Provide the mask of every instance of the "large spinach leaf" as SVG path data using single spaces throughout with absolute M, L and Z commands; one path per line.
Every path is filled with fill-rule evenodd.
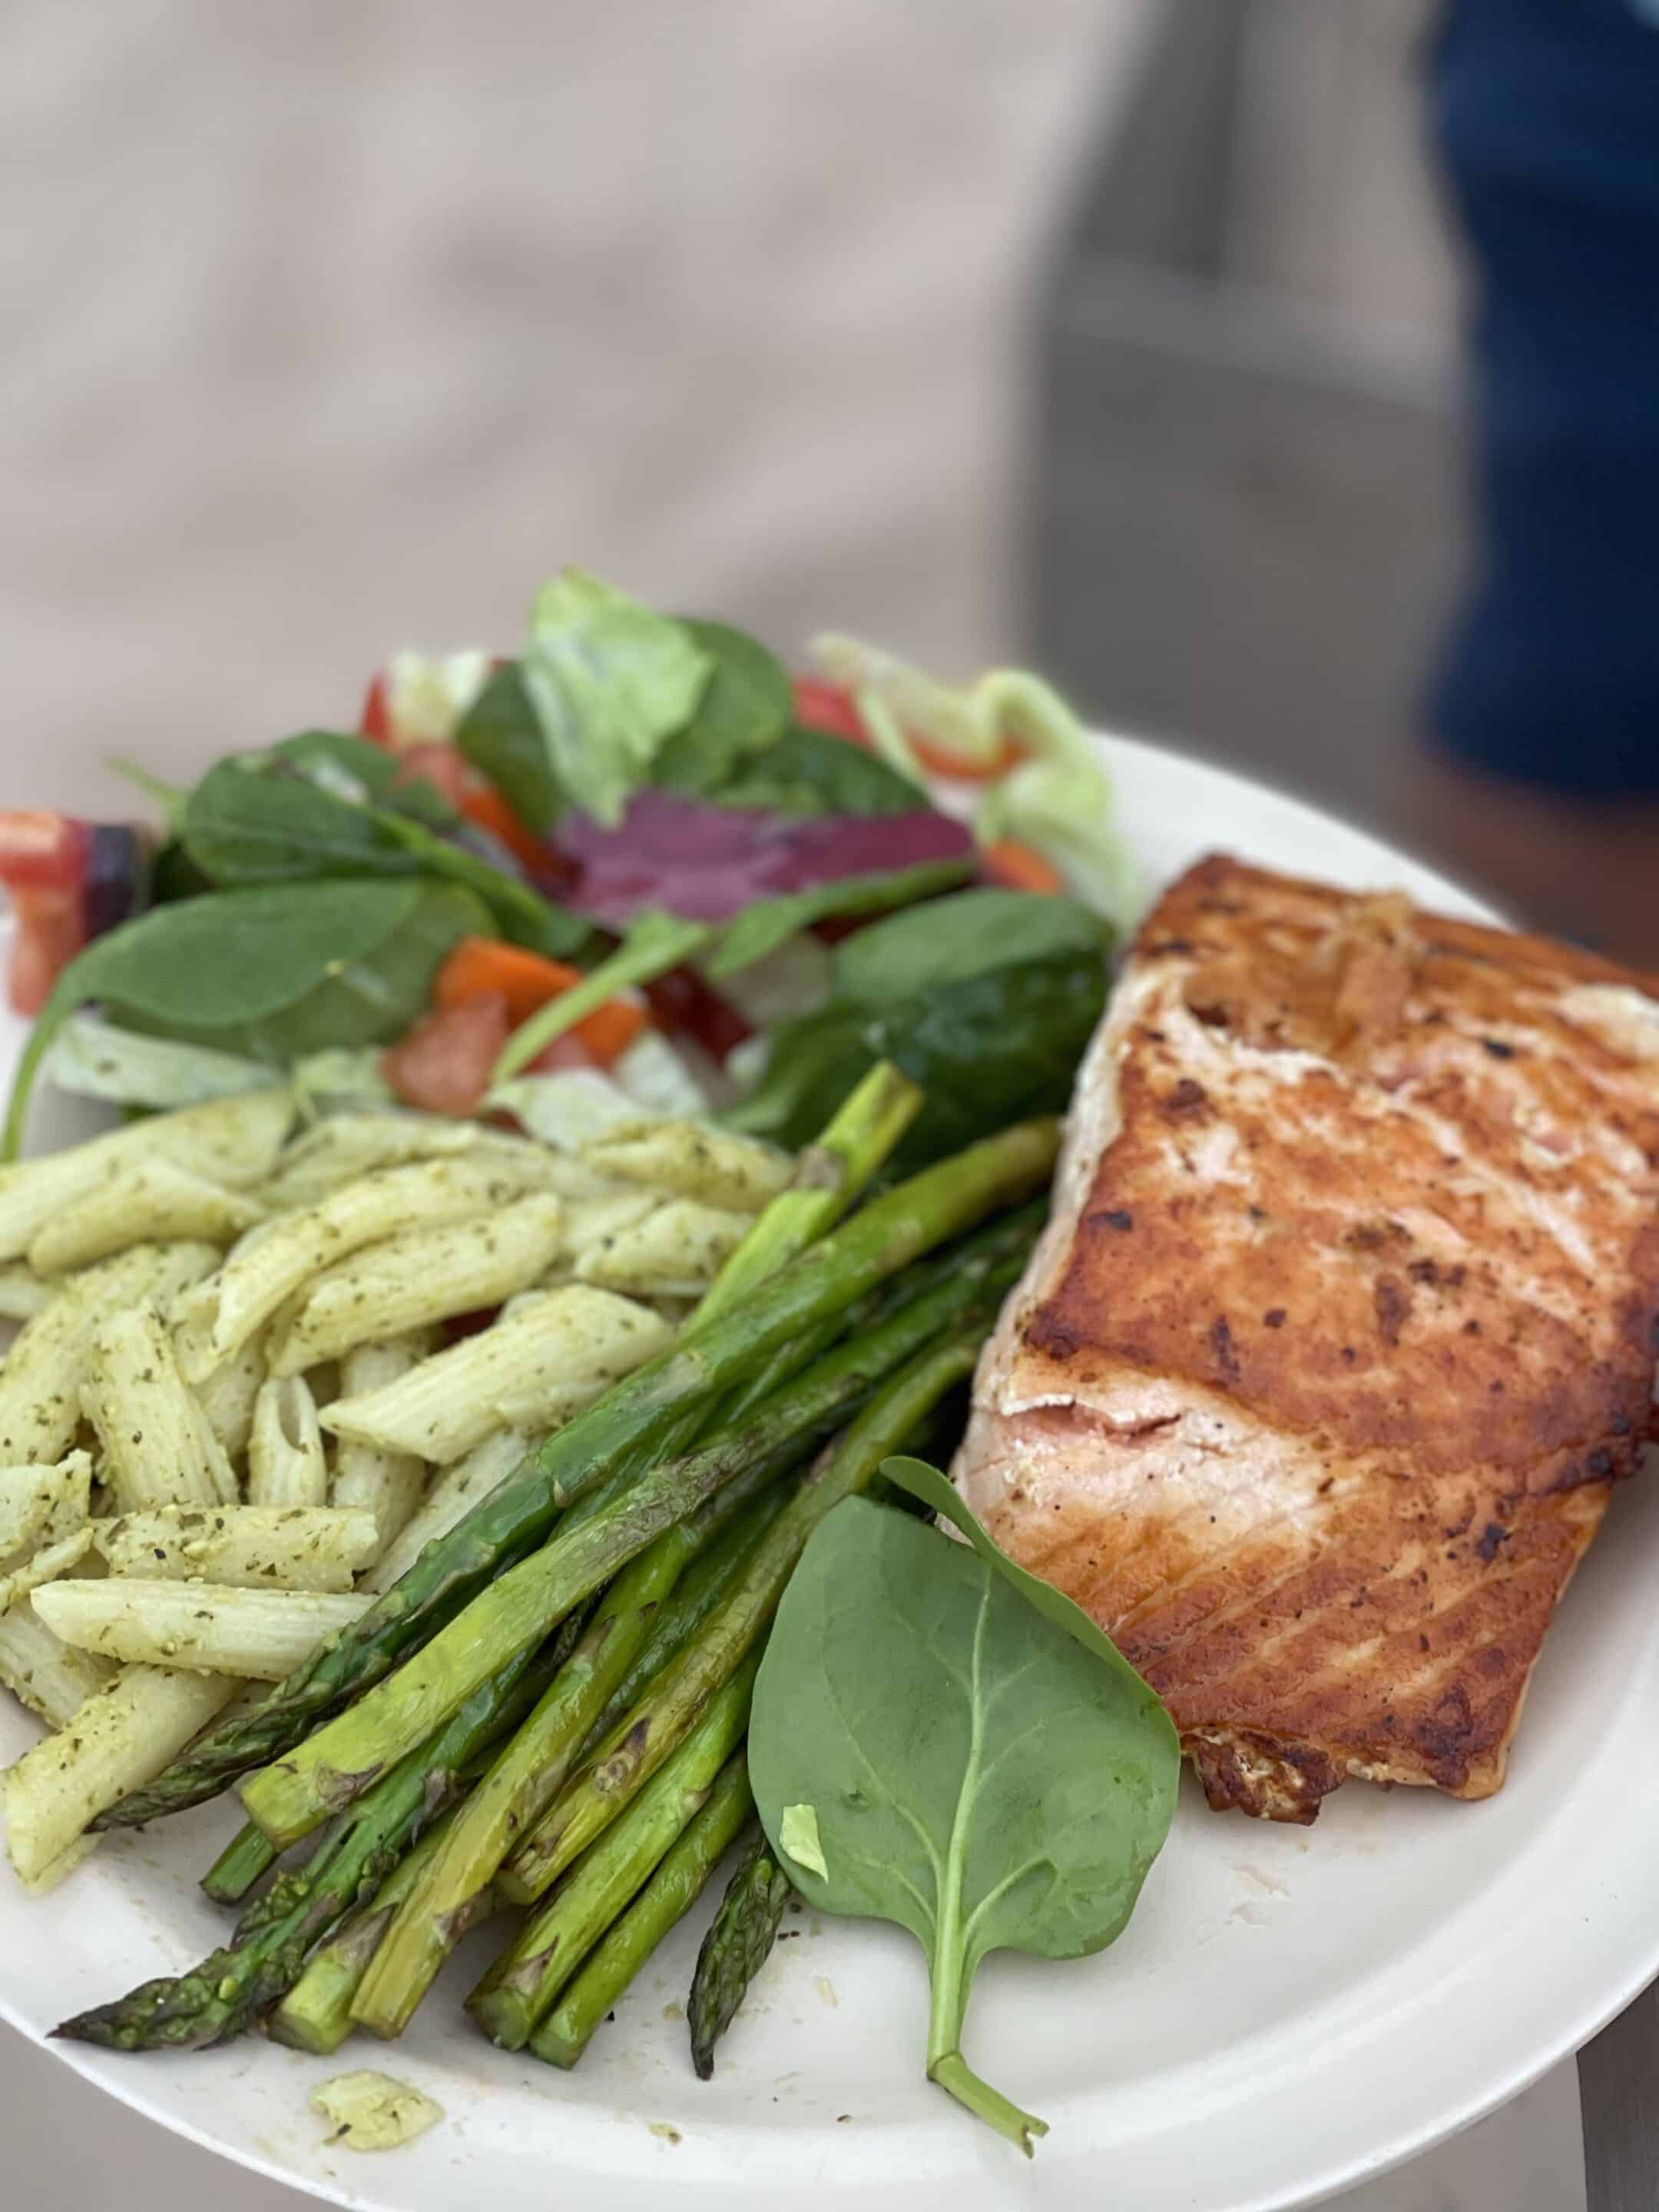
M 541 588 L 532 610 L 530 638 L 520 665 L 520 679 L 542 734 L 556 785 L 574 804 L 603 824 L 616 825 L 630 790 L 647 778 L 664 740 L 690 722 L 713 675 L 714 660 L 684 624 L 645 607 L 598 580 L 573 568 Z
M 562 911 L 518 876 L 468 848 L 466 828 L 428 786 L 395 784 L 395 764 L 377 749 L 324 732 L 310 732 L 264 753 L 232 756 L 213 767 L 191 793 L 184 808 L 180 834 L 185 852 L 204 875 L 221 888 L 356 877 L 430 876 L 462 884 L 486 902 L 501 933 L 545 953 L 563 957 L 581 948 L 592 935 L 586 921 Z M 367 762 L 341 748 L 360 746 Z M 428 794 L 410 804 L 408 794 L 419 790 Z
M 359 736 L 313 728 L 281 741 L 257 757 L 267 763 L 280 764 L 340 799 L 358 805 L 374 805 L 426 824 L 435 830 L 453 830 L 461 818 L 434 786 L 421 775 L 402 775 L 398 756 Z
M 33 1080 L 62 1026 L 80 1006 L 100 1001 L 107 1018 L 135 1029 L 280 1065 L 328 1047 L 380 1042 L 398 1034 L 424 1009 L 440 960 L 463 935 L 489 933 L 490 919 L 479 901 L 465 888 L 414 878 L 399 881 L 337 881 L 265 885 L 207 894 L 155 909 L 89 945 L 60 975 L 32 1032 L 14 1082 L 4 1133 L 4 1157 L 16 1157 Z
M 750 905 L 727 926 L 719 947 L 708 965 L 710 976 L 718 981 L 761 960 L 796 933 L 830 916 L 883 912 L 928 900 L 965 882 L 975 865 L 970 853 L 900 868 L 846 876 Z
M 1066 898 L 989 887 L 963 890 L 858 932 L 836 948 L 835 980 L 837 995 L 872 1006 L 917 996 L 993 969 L 1076 952 L 1109 953 L 1115 935 L 1110 924 L 1090 908 Z
M 930 804 L 926 791 L 858 745 L 832 734 L 795 726 L 786 730 L 757 758 L 738 766 L 727 782 L 704 793 L 720 805 L 787 814 L 884 815 L 912 812 Z
M 687 619 L 682 626 L 712 660 L 711 678 L 693 719 L 663 744 L 653 766 L 652 780 L 659 785 L 698 797 L 720 798 L 722 788 L 776 742 L 788 726 L 793 706 L 787 672 L 765 647 L 746 634 L 715 622 Z
M 839 996 L 821 1010 L 783 1024 L 772 1036 L 764 1073 L 757 1090 L 722 1116 L 727 1126 L 796 1146 L 807 1143 L 860 1077 L 878 1060 L 891 1059 L 927 1093 L 927 1103 L 890 1164 L 908 1171 L 1029 1114 L 1064 1110 L 1083 1051 L 1104 1006 L 1108 971 L 1103 951 L 1078 951 L 963 977 L 939 988 L 873 1004 Z
M 518 662 L 510 660 L 495 670 L 459 725 L 455 740 L 461 751 L 497 789 L 518 818 L 537 835 L 546 837 L 556 826 L 565 805 Z
M 1061 1960 L 1093 1954 L 1125 1926 L 1172 1818 L 1180 1765 L 1176 1733 L 1152 1690 L 1074 1604 L 1005 1561 L 942 1477 L 917 1461 L 888 1460 L 883 1474 L 952 1519 L 970 1540 L 957 1545 L 905 1513 L 854 1498 L 837 1507 L 812 1536 L 784 1595 L 756 1686 L 749 1741 L 750 1776 L 763 1822 L 789 1875 L 814 1908 L 898 1923 L 914 1935 L 927 1955 L 932 1990 L 927 2063 L 928 2076 L 1027 2151 L 1044 2126 L 973 2074 L 961 2051 L 962 2028 L 976 1966 L 1001 1947 Z

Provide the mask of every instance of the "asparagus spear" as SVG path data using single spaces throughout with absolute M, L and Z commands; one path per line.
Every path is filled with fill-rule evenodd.
M 520 2049 L 580 1966 L 589 1950 L 622 1911 L 706 1802 L 722 1766 L 744 1735 L 760 1653 L 755 1650 L 710 1703 L 700 1720 L 647 1788 L 537 1914 L 532 1915 L 466 2002 L 483 2032 L 501 2048 Z
M 99 1826 L 136 1826 L 214 1795 L 236 1777 L 283 1755 L 317 1720 L 387 1674 L 398 1660 L 453 1618 L 472 1595 L 544 1538 L 562 1506 L 623 1470 L 646 1466 L 695 1408 L 703 1419 L 732 1387 L 923 1254 L 1030 1195 L 1047 1181 L 1057 1150 L 1058 1124 L 1048 1117 L 1016 1125 L 900 1184 L 874 1200 L 719 1318 L 640 1369 L 545 1442 L 520 1473 L 473 1507 L 357 1624 L 338 1634 L 255 1706 L 205 1735 L 156 1781 L 100 1816 Z
M 799 1156 L 791 1184 L 764 1208 L 753 1229 L 726 1262 L 692 1315 L 689 1329 L 699 1330 L 723 1316 L 773 1273 L 821 1239 L 848 1211 L 905 1134 L 925 1103 L 923 1091 L 891 1063 L 881 1061 L 868 1071 L 815 1142 Z
M 412 1840 L 465 1786 L 469 1761 L 530 1705 L 564 1656 L 568 1639 L 557 1636 L 540 1655 L 522 1654 L 471 1696 L 434 1742 L 414 1752 L 370 1794 L 354 1816 L 303 1870 L 282 1878 L 247 1916 L 234 1942 L 212 1953 L 193 1972 L 147 1982 L 122 1999 L 77 2015 L 54 2031 L 55 2035 L 128 2051 L 204 2048 L 234 2037 L 298 1978 L 309 1948 L 394 1867 Z
M 703 2080 L 712 2079 L 714 2046 L 732 2021 L 748 1989 L 773 1948 L 791 1889 L 791 1881 L 777 1863 L 764 1833 L 759 1832 L 734 1873 L 699 1951 L 686 2012 L 695 2072 Z M 554 2018 L 562 2021 L 578 1992 L 572 1991 Z M 538 2038 L 535 2048 L 546 2057 Z
M 641 1476 L 616 1503 L 502 1575 L 400 1668 L 289 1754 L 242 1785 L 246 1809 L 272 1840 L 285 1848 L 361 1794 L 389 1764 L 421 1741 L 474 1686 L 605 1582 L 666 1528 L 695 1510 L 735 1477 L 763 1466 L 779 1473 L 794 1462 L 889 1373 L 1018 1272 L 1018 1260 L 1003 1257 L 1004 1232 L 990 1231 L 983 1250 L 963 1256 L 948 1282 L 893 1316 L 885 1327 L 827 1354 L 804 1376 L 775 1393 L 738 1428 Z
M 578 1756 L 586 1756 L 607 1736 L 617 1719 L 634 1705 L 645 1686 L 692 1638 L 736 1582 L 767 1527 L 787 1505 L 790 1493 L 787 1486 L 775 1486 L 735 1522 L 720 1541 L 710 1546 L 687 1566 L 667 1600 L 653 1613 L 647 1635 L 578 1748 Z
M 203 1877 L 201 1887 L 214 1901 L 224 1904 L 240 1903 L 276 1859 L 276 1849 L 252 1822 L 246 1823 Z
M 769 1494 L 746 1506 L 742 1478 L 696 1515 L 667 1531 L 626 1567 L 601 1600 L 566 1666 L 466 1802 L 437 1853 L 402 1900 L 352 2002 L 352 2017 L 382 2038 L 400 2035 L 455 1943 L 491 1902 L 491 1881 L 509 1850 L 550 1803 L 575 1759 L 598 1713 L 644 1639 L 653 1616 L 673 1589 L 683 1567 L 735 1520 L 736 1534 L 750 1537 L 752 1514 L 772 1506 Z
M 970 1371 L 994 1305 L 971 1324 L 923 1351 L 885 1383 L 841 1437 L 831 1443 L 790 1504 L 764 1535 L 735 1586 L 690 1642 L 668 1663 L 558 1796 L 537 1827 L 503 1869 L 498 1881 L 503 1898 L 516 1903 L 532 1903 L 589 1846 L 693 1727 L 708 1703 L 765 1634 L 786 1585 L 813 1529 L 836 1504 L 860 1490 L 948 1389 Z
M 630 1907 L 603 1938 L 532 2038 L 531 2048 L 538 2057 L 565 2069 L 574 2067 L 593 2033 L 657 1947 L 696 1900 L 754 1808 L 744 1757 L 740 1751 L 723 1768 L 706 1803 L 664 1859 Z
M 297 1981 L 270 2016 L 266 2030 L 274 2039 L 323 2057 L 338 2048 L 352 2027 L 351 2006 L 363 1976 L 397 1911 L 442 1847 L 465 1807 L 454 1806 L 401 1861 L 370 1900 L 342 1922 L 328 1942 L 314 1953 Z

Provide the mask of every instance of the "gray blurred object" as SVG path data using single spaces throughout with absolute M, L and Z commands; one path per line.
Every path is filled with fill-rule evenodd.
M 1397 828 L 1416 690 L 1461 559 L 1454 269 L 1419 155 L 1413 50 L 1425 19 L 1420 0 L 1172 0 L 1145 60 L 1140 88 L 1089 183 L 1049 274 L 1044 306 L 1030 641 L 1036 659 L 1101 720 L 1217 757 L 1384 829 Z
M 1099 721 L 1218 758 L 1388 832 L 1405 828 L 1402 793 L 1421 677 L 1463 559 L 1454 267 L 1421 161 L 1413 49 L 1429 14 L 1418 0 L 1170 0 L 1141 76 L 1051 267 L 1043 305 L 1030 651 Z M 1659 2197 L 1659 1996 L 1652 1989 L 1579 2056 L 1589 2212 L 1654 2212 Z

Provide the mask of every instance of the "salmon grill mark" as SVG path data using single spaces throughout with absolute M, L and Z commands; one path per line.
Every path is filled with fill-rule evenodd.
M 1267 1310 L 1262 1316 L 1263 1325 L 1271 1329 L 1279 1329 L 1284 1326 L 1287 1317 L 1286 1310 L 1282 1307 L 1275 1307 Z
M 1133 1215 L 1130 1210 L 1121 1208 L 1113 1208 L 1092 1213 L 1086 1217 L 1086 1225 L 1091 1228 L 1098 1226 L 1117 1232 L 1128 1232 L 1133 1227 Z
M 1496 1522 L 1488 1522 L 1475 1547 L 1477 1554 L 1483 1562 L 1489 1563 L 1496 1558 L 1499 1547 L 1512 1533 Z
M 1515 1047 L 1494 1037 L 1487 1036 L 1481 1039 L 1484 1048 L 1492 1058 L 1502 1060 L 1513 1060 L 1516 1055 Z
M 1209 1332 L 1211 1349 L 1222 1376 L 1231 1383 L 1239 1380 L 1240 1367 L 1229 1322 L 1224 1316 L 1218 1316 L 1212 1322 Z
M 1194 1113 L 1204 1109 L 1208 1103 L 1207 1093 L 1197 1081 L 1190 1078 L 1184 1078 L 1178 1081 L 1164 1102 L 1165 1111 L 1173 1114 Z
M 1385 1274 L 1378 1278 L 1373 1291 L 1373 1303 L 1379 1330 L 1385 1342 L 1391 1346 L 1398 1345 L 1402 1327 L 1411 1310 L 1410 1293 L 1395 1276 Z

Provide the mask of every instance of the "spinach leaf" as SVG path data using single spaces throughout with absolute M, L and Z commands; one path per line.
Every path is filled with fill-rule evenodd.
M 416 872 L 416 865 L 368 805 L 343 799 L 302 776 L 271 773 L 264 755 L 229 756 L 211 768 L 189 794 L 180 830 L 186 854 L 210 880 L 222 887 L 364 874 L 405 875 Z
M 931 898 L 963 883 L 973 872 L 975 861 L 971 853 L 960 856 L 919 863 L 910 867 L 845 876 L 751 905 L 731 922 L 708 965 L 709 977 L 717 981 L 760 960 L 801 930 L 831 915 L 880 912 Z
M 351 765 L 332 749 L 358 744 L 316 732 L 264 753 L 229 757 L 211 769 L 191 793 L 183 815 L 182 840 L 187 855 L 204 875 L 221 888 L 343 878 L 430 876 L 461 883 L 486 902 L 499 933 L 558 957 L 582 949 L 592 934 L 587 922 L 554 906 L 532 886 L 468 848 L 459 825 L 448 836 L 439 830 L 459 823 L 434 791 L 440 829 L 430 826 L 431 807 L 418 800 L 416 811 L 370 802 Z M 396 765 L 375 748 L 368 746 L 386 797 L 400 799 L 417 786 L 392 787 Z M 310 763 L 325 780 L 300 770 L 294 747 L 314 746 L 319 738 L 331 750 L 310 754 Z
M 808 1142 L 861 1076 L 878 1060 L 890 1058 L 925 1090 L 927 1103 L 893 1158 L 892 1167 L 907 1172 L 1026 1115 L 1065 1109 L 1079 1062 L 1104 1006 L 1108 967 L 1103 952 L 1079 951 L 975 975 L 916 995 L 871 1005 L 839 995 L 821 1010 L 783 1024 L 773 1034 L 764 1073 L 757 1090 L 720 1117 L 725 1125 L 797 1147 Z
M 913 812 L 931 804 L 925 790 L 854 744 L 835 735 L 796 726 L 787 729 L 757 758 L 740 765 L 728 782 L 703 794 L 720 805 L 738 809 L 766 810 L 786 814 L 889 815 Z
M 693 720 L 663 743 L 651 775 L 656 784 L 699 797 L 720 798 L 721 787 L 749 767 L 754 757 L 771 747 L 787 728 L 793 707 L 787 672 L 763 646 L 744 633 L 713 621 L 684 620 L 682 626 L 713 660 L 713 674 Z
M 15 1077 L 4 1132 L 3 1157 L 16 1158 L 33 1082 L 64 1023 L 82 1006 L 100 1001 L 106 1018 L 126 1027 L 279 1065 L 332 1046 L 380 1042 L 398 1035 L 424 1009 L 437 965 L 460 937 L 489 931 L 487 910 L 466 889 L 413 878 L 402 881 L 345 881 L 274 884 L 224 890 L 155 908 L 88 945 L 61 973 L 33 1029 Z
M 518 662 L 507 662 L 495 670 L 459 725 L 455 740 L 460 750 L 491 782 L 517 817 L 536 835 L 545 837 L 551 832 L 563 810 L 563 799 Z
M 971 2072 L 960 2045 L 975 1970 L 989 1951 L 1006 1948 L 1059 1960 L 1091 1954 L 1109 1944 L 1127 1923 L 1172 1819 L 1180 1765 L 1176 1734 L 1152 1692 L 1078 1607 L 1004 1561 L 940 1475 L 914 1461 L 888 1460 L 883 1473 L 951 1517 L 971 1540 L 957 1545 L 907 1514 L 854 1498 L 836 1507 L 811 1539 L 782 1599 L 756 1686 L 749 1741 L 750 1776 L 763 1825 L 794 1885 L 817 1910 L 891 1921 L 910 1930 L 927 1954 L 932 1994 L 926 2068 L 930 2078 L 1027 2151 L 1046 2128 Z
M 1109 951 L 1115 935 L 1109 923 L 1087 908 L 1067 898 L 994 888 L 963 890 L 858 932 L 836 948 L 836 986 L 838 995 L 872 1006 L 925 994 L 991 969 L 1066 953 Z
M 532 610 L 530 640 L 520 665 L 520 678 L 540 730 L 555 781 L 574 805 L 604 824 L 616 826 L 630 790 L 647 778 L 663 740 L 691 720 L 713 675 L 714 659 L 684 627 L 574 568 L 542 587 Z
M 313 728 L 284 739 L 254 757 L 264 763 L 280 763 L 319 787 L 354 805 L 373 805 L 422 823 L 437 831 L 455 828 L 461 817 L 426 778 L 414 775 L 400 781 L 398 757 L 359 736 Z

